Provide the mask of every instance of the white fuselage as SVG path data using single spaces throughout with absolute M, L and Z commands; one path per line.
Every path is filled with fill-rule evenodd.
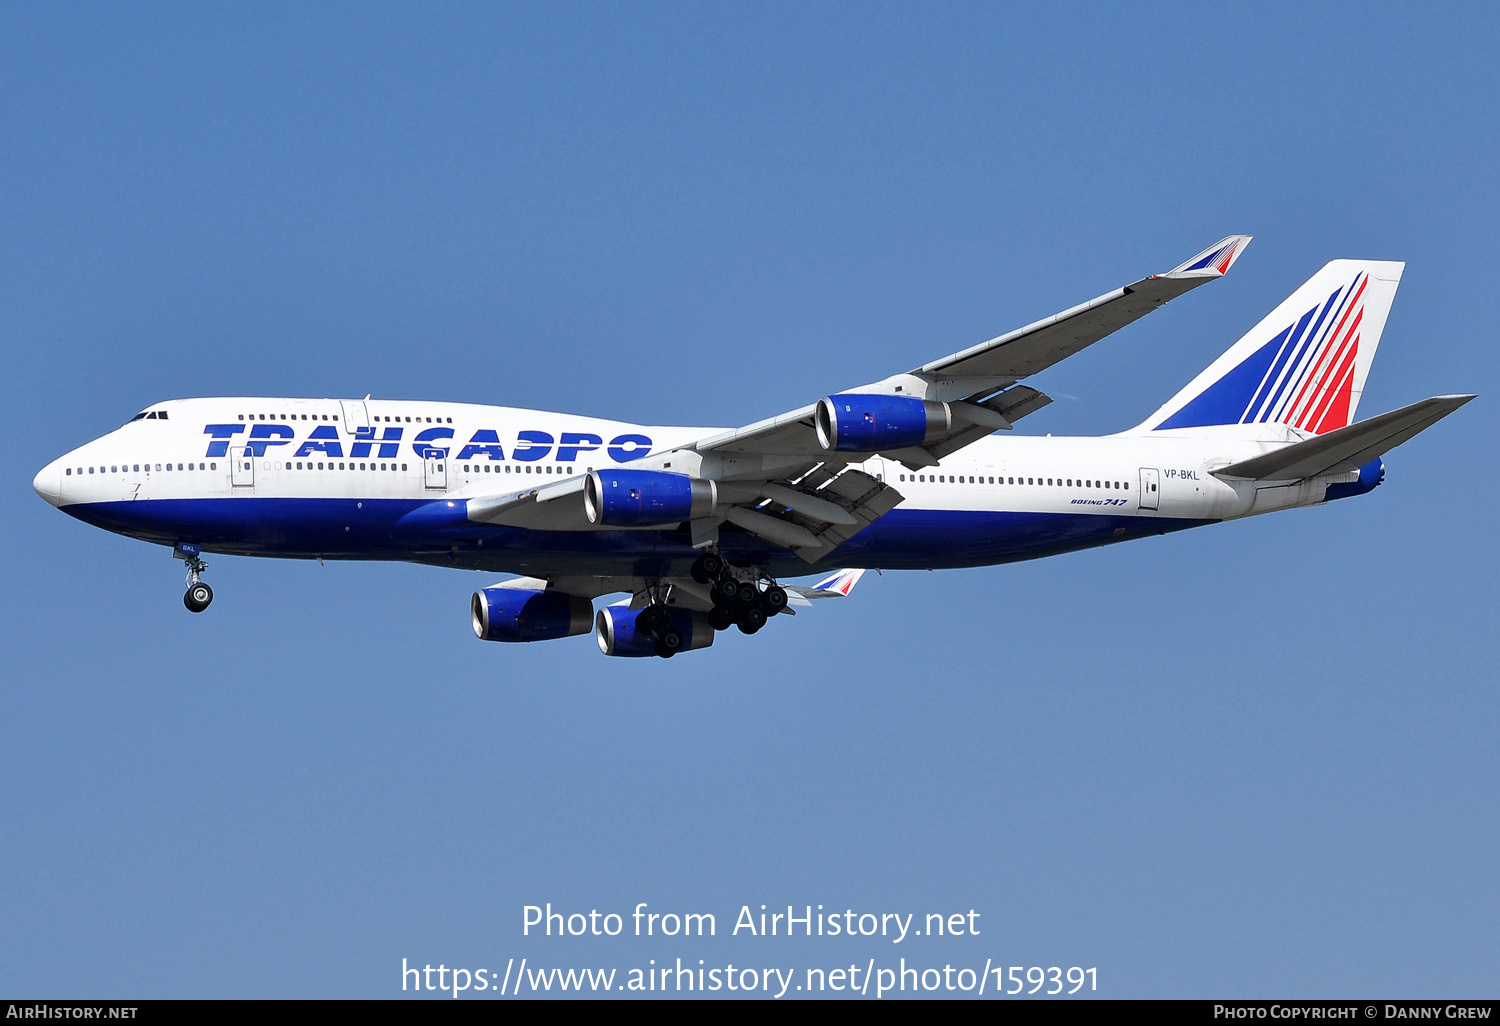
M 578 531 L 575 516 L 531 530 L 498 529 L 469 548 L 403 540 L 396 521 L 422 503 L 506 494 L 638 460 L 711 435 L 713 429 L 648 426 L 515 408 L 423 401 L 222 398 L 169 401 L 55 461 L 36 476 L 36 488 L 55 505 L 101 527 L 164 544 L 191 542 L 209 551 L 272 556 L 393 559 L 535 574 L 551 566 L 574 571 L 584 561 L 601 572 L 629 572 L 690 559 L 692 552 L 662 530 Z M 900 491 L 901 505 L 814 567 L 729 531 L 724 545 L 762 552 L 785 575 L 834 565 L 894 568 L 978 565 L 1010 561 L 1325 500 L 1328 485 L 1355 480 L 1351 473 L 1276 486 L 1215 478 L 1213 470 L 1302 437 L 1277 424 L 1089 437 L 991 435 L 930 467 L 910 468 L 875 455 L 858 465 Z

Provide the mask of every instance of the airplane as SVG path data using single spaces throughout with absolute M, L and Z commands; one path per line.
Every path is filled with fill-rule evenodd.
M 1230 269 L 1251 238 L 1231 235 L 1178 266 L 973 347 L 762 421 L 731 430 L 649 426 L 509 407 L 384 399 L 204 398 L 157 402 L 118 428 L 48 464 L 32 482 L 43 499 L 84 523 L 167 547 L 187 566 L 186 608 L 201 613 L 212 601 L 203 553 L 329 560 L 396 560 L 517 576 L 472 594 L 470 622 L 482 640 L 525 643 L 593 633 L 606 656 L 666 657 L 710 646 L 717 631 L 759 632 L 771 617 L 849 594 L 865 569 L 933 569 L 1004 564 L 1365 494 L 1385 480 L 1382 456 L 1475 397 L 1441 395 L 1362 421 L 1353 420 L 1405 264 L 1337 259 L 1322 268 L 1153 414 L 1134 428 L 1102 437 L 1015 436 L 1011 427 L 1052 400 L 1023 381 Z M 833 571 L 811 586 L 778 582 Z M 595 611 L 594 599 L 624 593 L 625 598 Z

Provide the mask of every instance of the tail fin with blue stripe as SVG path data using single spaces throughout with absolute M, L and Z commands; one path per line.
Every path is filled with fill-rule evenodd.
M 1353 418 L 1405 264 L 1399 262 L 1336 260 L 1326 265 L 1136 430 L 1165 430 L 1239 424 L 1281 424 L 1317 435 L 1349 425 Z

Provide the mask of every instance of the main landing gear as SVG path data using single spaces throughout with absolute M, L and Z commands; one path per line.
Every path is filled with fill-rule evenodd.
M 700 584 L 711 585 L 710 593 L 713 604 L 706 618 L 716 632 L 736 625 L 744 634 L 754 634 L 762 628 L 769 618 L 784 610 L 788 602 L 787 593 L 759 568 L 732 568 L 716 552 L 706 552 L 692 565 L 691 576 Z M 647 589 L 647 604 L 636 613 L 635 626 L 638 633 L 651 636 L 655 655 L 668 659 L 684 648 L 687 639 L 673 623 L 670 608 L 666 603 L 666 588 L 654 581 Z
M 199 558 L 200 551 L 197 546 L 180 543 L 174 548 L 174 556 L 183 560 L 187 567 L 186 590 L 183 601 L 186 608 L 191 612 L 198 613 L 206 610 L 212 601 L 213 595 L 212 589 L 200 580 L 200 574 L 206 570 L 209 565 Z
M 669 658 L 681 650 L 686 640 L 681 632 L 670 621 L 669 607 L 664 602 L 654 601 L 639 612 L 636 621 L 637 629 L 654 635 L 654 648 L 657 655 L 664 658 Z
M 714 603 L 707 617 L 715 630 L 725 630 L 733 624 L 747 635 L 757 633 L 769 618 L 786 609 L 788 600 L 786 591 L 764 574 L 756 572 L 751 580 L 737 575 L 718 554 L 710 552 L 703 555 L 694 563 L 691 572 L 693 579 L 703 584 L 712 583 L 710 595 Z

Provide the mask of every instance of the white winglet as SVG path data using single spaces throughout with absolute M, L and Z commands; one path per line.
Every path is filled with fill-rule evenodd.
M 1248 245 L 1253 237 L 1248 235 L 1237 235 L 1227 237 L 1167 273 L 1162 277 L 1219 277 L 1224 275 Z
M 865 572 L 865 569 L 845 569 L 839 571 L 810 587 L 796 587 L 795 590 L 807 598 L 847 597 Z

